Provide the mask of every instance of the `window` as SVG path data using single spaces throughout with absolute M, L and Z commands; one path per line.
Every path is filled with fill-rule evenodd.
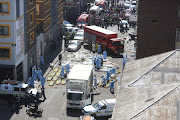
M 51 6 L 50 1 L 46 3 L 45 6 L 45 12 L 50 9 L 50 4 Z
M 159 22 L 157 19 L 153 19 L 152 18 L 151 23 L 156 24 L 160 23 Z
M 36 4 L 36 14 L 39 15 L 39 4 Z
M 0 59 L 10 59 L 10 48 L 3 47 L 1 48 L 0 49 Z
M 10 37 L 10 25 L 0 25 L 0 37 Z
M 34 12 L 30 13 L 30 23 L 32 23 L 34 19 L 33 13 Z
M 14 87 L 14 91 L 19 91 L 19 88 L 18 87 Z
M 102 40 L 106 41 L 106 38 L 102 38 Z
M 30 43 L 31 45 L 34 41 L 34 32 L 31 32 L 30 35 Z
M 10 3 L 8 2 L 0 2 L 0 14 L 10 14 Z
M 100 108 L 102 109 L 106 109 L 108 107 L 105 105 Z
M 46 30 L 50 27 L 51 23 L 51 19 L 50 18 L 46 20 L 45 23 L 45 30 Z
M 96 37 L 99 39 L 101 39 L 101 37 L 99 36 Z
M 33 0 L 29 0 L 29 4 L 32 4 L 33 2 Z

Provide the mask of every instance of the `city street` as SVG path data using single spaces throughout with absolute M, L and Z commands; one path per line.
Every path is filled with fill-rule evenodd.
M 49 81 L 46 81 L 45 86 L 45 92 L 47 99 L 43 102 L 40 104 L 39 108 L 42 108 L 43 110 L 43 114 L 41 118 L 37 118 L 35 119 L 52 120 L 73 120 L 78 119 L 80 115 L 82 115 L 84 114 L 80 111 L 82 110 L 69 110 L 67 113 L 66 108 L 66 85 L 59 85 L 49 86 Z M 7 119 L 16 120 L 30 120 L 34 119 L 34 118 L 27 115 L 26 112 L 26 107 L 23 107 L 18 114 L 11 112 L 7 106 L 7 101 L 0 102 L 5 104 L 0 104 L 0 113 L 1 117 L 5 120 Z M 111 99 L 116 97 L 114 95 L 110 93 L 109 88 L 105 88 L 99 87 L 100 95 L 96 95 L 95 94 L 93 103 L 97 102 L 104 99 Z M 116 64 L 120 69 L 121 71 L 121 64 L 122 56 L 120 56 L 108 55 L 108 60 Z M 117 29 L 117 25 L 110 27 L 107 28 L 110 30 L 118 32 L 118 37 L 125 38 L 129 37 L 127 33 L 123 34 L 121 34 Z M 127 38 L 125 45 L 125 51 L 129 51 L 130 47 L 133 51 L 133 43 L 129 42 L 130 43 L 127 43 L 128 39 Z M 66 61 L 67 60 L 67 56 L 71 55 L 73 53 L 65 51 L 63 54 L 62 61 Z M 59 66 L 58 56 L 57 56 L 52 63 L 56 64 L 55 65 L 54 69 L 55 68 Z M 46 73 L 44 73 L 48 75 L 47 76 L 46 78 L 50 75 L 53 70 L 52 70 L 49 68 L 48 68 Z M 100 78 L 106 72 L 96 72 L 96 73 L 99 77 Z M 82 45 L 80 50 L 78 51 L 89 51 L 88 49 L 84 48 L 84 46 Z M 109 119 L 106 117 L 100 117 L 102 118 L 97 118 L 97 120 L 104 120 Z M 40 83 L 38 82 L 36 86 L 37 87 Z M 129 29 L 132 30 L 134 29 Z

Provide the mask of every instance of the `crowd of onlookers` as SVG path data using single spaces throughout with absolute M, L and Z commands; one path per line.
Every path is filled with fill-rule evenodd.
M 112 2 L 111 5 L 108 1 L 108 5 L 106 9 L 101 11 L 100 13 L 92 16 L 93 19 L 92 20 L 90 24 L 93 25 L 100 26 L 107 29 L 108 25 L 109 26 L 117 25 L 118 26 L 118 30 L 123 33 L 124 33 L 125 31 L 126 33 L 129 28 L 130 27 L 134 27 L 136 26 L 136 22 L 130 22 L 129 20 L 129 16 L 126 16 L 125 10 L 127 9 L 122 5 L 124 4 L 120 3 L 116 5 L 115 6 Z M 131 12 L 131 14 L 136 14 L 136 9 L 132 9 Z M 127 22 L 128 23 L 124 23 L 121 21 L 126 20 Z

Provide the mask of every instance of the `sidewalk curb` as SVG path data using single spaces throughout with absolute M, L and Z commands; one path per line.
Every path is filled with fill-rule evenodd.
M 54 60 L 52 63 L 52 64 L 56 65 L 58 62 L 59 61 L 58 56 L 60 55 L 61 54 L 62 56 L 65 52 L 65 50 L 61 51 L 60 53 L 59 55 L 58 53 L 58 55 Z M 44 74 L 44 77 L 47 77 L 49 74 L 55 67 L 51 68 L 49 66 L 47 70 Z

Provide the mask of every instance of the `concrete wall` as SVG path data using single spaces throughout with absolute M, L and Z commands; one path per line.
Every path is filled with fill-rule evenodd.
M 180 87 L 179 87 L 174 90 L 174 91 L 169 94 L 168 94 L 152 106 L 151 107 L 140 114 L 133 119 L 131 120 L 179 120 L 180 112 L 179 114 L 180 107 L 179 103 L 180 99 Z

